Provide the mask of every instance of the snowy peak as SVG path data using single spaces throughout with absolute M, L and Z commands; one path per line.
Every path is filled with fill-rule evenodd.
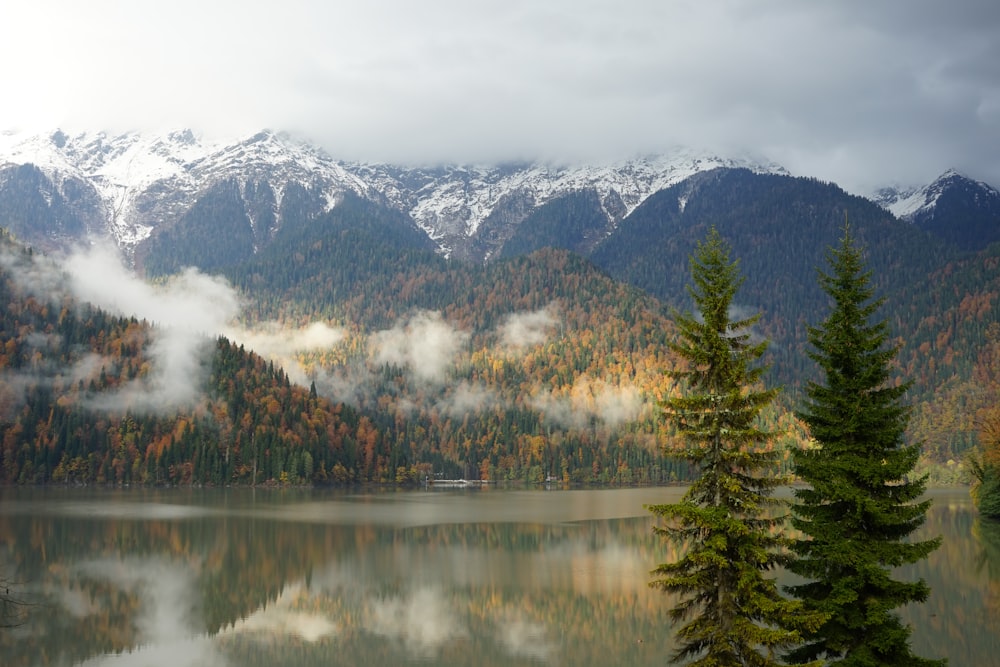
M 878 190 L 869 197 L 871 199 L 891 212 L 900 219 L 911 221 L 915 218 L 931 213 L 943 195 L 960 191 L 968 192 L 973 198 L 982 197 L 988 198 L 997 196 L 997 190 L 988 184 L 970 178 L 953 169 L 948 169 L 930 184 L 922 186 L 890 186 Z
M 587 190 L 595 192 L 611 229 L 652 194 L 700 172 L 722 167 L 745 167 L 759 172 L 788 173 L 776 163 L 748 158 L 728 159 L 687 149 L 676 149 L 668 154 L 642 157 L 599 165 L 514 164 L 494 166 L 456 165 L 427 169 L 403 169 L 387 165 L 358 165 L 354 167 L 359 175 L 372 183 L 391 205 L 407 213 L 441 248 L 444 253 L 470 259 L 483 259 L 496 250 L 496 244 L 473 243 L 473 239 L 499 218 L 507 226 L 515 226 L 525 219 L 529 212 L 563 196 Z M 496 242 L 501 242 L 506 234 L 500 234 Z
M 114 135 L 102 132 L 71 135 L 59 130 L 46 134 L 0 134 L 0 189 L 14 166 L 34 165 L 49 182 L 41 185 L 20 185 L 19 190 L 35 188 L 46 201 L 78 202 L 68 206 L 66 216 L 82 219 L 90 233 L 108 233 L 129 256 L 159 231 L 170 228 L 204 198 L 236 186 L 245 210 L 227 209 L 231 214 L 250 219 L 256 247 L 282 225 L 286 193 L 296 191 L 289 211 L 306 220 L 331 209 L 348 193 L 406 214 L 446 255 L 480 262 L 493 255 L 532 212 L 573 193 L 594 193 L 608 233 L 652 194 L 700 172 L 725 167 L 784 174 L 784 169 L 773 163 L 748 157 L 728 158 L 680 147 L 663 154 L 596 165 L 518 164 L 494 165 L 452 165 L 422 168 L 339 162 L 314 145 L 268 129 L 234 141 L 205 141 L 189 130 Z
M 969 178 L 953 169 L 949 169 L 931 183 L 923 187 L 901 188 L 884 188 L 871 198 L 901 219 L 908 221 L 966 250 L 979 250 L 993 242 L 1000 241 L 1000 192 L 989 184 Z
M 153 230 L 183 214 L 203 194 L 222 182 L 233 180 L 243 189 L 249 184 L 267 183 L 276 194 L 275 215 L 279 214 L 282 195 L 289 184 L 294 183 L 315 194 L 318 209 L 329 209 L 346 190 L 367 196 L 368 186 L 316 147 L 283 134 L 264 131 L 238 141 L 203 141 L 190 130 L 112 135 L 101 132 L 70 136 L 59 130 L 48 135 L 30 135 L 11 133 L 0 135 L 0 168 L 30 164 L 42 171 L 58 190 L 68 181 L 91 190 L 96 197 L 97 215 L 106 221 L 106 231 L 127 251 L 150 236 Z

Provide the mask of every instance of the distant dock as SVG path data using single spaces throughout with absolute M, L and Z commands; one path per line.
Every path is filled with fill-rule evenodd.
M 476 487 L 485 485 L 490 483 L 489 480 L 477 480 L 455 479 L 429 479 L 427 482 L 428 486 L 435 487 Z

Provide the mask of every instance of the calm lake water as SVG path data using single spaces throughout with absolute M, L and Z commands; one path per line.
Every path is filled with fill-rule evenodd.
M 670 650 L 669 597 L 647 587 L 652 567 L 676 555 L 672 547 L 652 535 L 653 520 L 642 505 L 677 501 L 683 491 L 674 487 L 606 490 L 452 490 L 363 493 L 294 490 L 158 490 L 0 489 L 0 576 L 33 605 L 21 626 L 0 631 L 0 665 L 54 665 L 181 667 L 233 665 L 664 665 Z M 980 522 L 964 489 L 932 491 L 934 504 L 920 537 L 942 535 L 945 543 L 930 559 L 902 572 L 907 577 L 924 577 L 934 590 L 929 602 L 902 611 L 914 628 L 913 645 L 924 656 L 949 658 L 952 667 L 1000 665 L 1000 527 Z

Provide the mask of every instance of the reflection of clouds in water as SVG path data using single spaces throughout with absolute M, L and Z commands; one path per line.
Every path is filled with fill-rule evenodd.
M 424 548 L 419 545 L 398 544 L 382 562 L 356 563 L 339 561 L 313 572 L 312 585 L 331 590 L 355 590 L 364 585 L 375 586 L 388 576 L 401 581 L 441 582 L 444 587 L 479 587 L 489 584 L 503 586 L 514 580 L 530 580 L 532 586 L 545 589 L 564 590 L 571 589 L 581 593 L 617 595 L 625 591 L 645 591 L 648 586 L 650 563 L 657 562 L 654 556 L 635 545 L 623 543 L 612 536 L 602 536 L 596 543 L 592 535 L 581 536 L 570 529 L 565 533 L 568 537 L 549 536 L 540 540 L 536 549 L 518 551 L 489 548 L 480 544 L 439 546 L 433 549 Z
M 141 604 L 140 611 L 134 620 L 142 642 L 167 641 L 190 636 L 199 632 L 193 625 L 197 618 L 197 598 L 194 587 L 195 572 L 189 566 L 184 566 L 158 559 L 133 559 L 119 560 L 106 559 L 82 563 L 76 568 L 82 576 L 109 581 L 126 590 L 134 591 L 140 596 Z
M 362 563 L 341 559 L 312 570 L 310 577 L 309 588 L 314 594 L 324 592 L 334 596 L 342 595 L 346 592 L 353 592 L 359 596 L 363 595 L 367 586 L 378 581 L 380 577 L 377 572 L 365 570 Z
M 78 588 L 70 588 L 61 587 L 54 589 L 47 589 L 51 596 L 55 598 L 60 606 L 68 612 L 70 616 L 76 619 L 81 619 L 97 611 L 97 607 L 89 596 Z
M 138 520 L 178 520 L 198 518 L 212 515 L 211 511 L 198 507 L 152 502 L 147 503 L 139 502 L 111 502 L 75 503 L 67 503 L 59 508 L 59 513 L 69 516 L 83 516 L 89 518 L 108 518 Z
M 450 640 L 465 637 L 467 632 L 448 605 L 441 591 L 424 588 L 414 592 L 408 597 L 399 597 L 374 600 L 372 604 L 372 631 L 379 635 L 403 641 L 408 648 L 425 657 L 430 656 Z
M 389 558 L 373 563 L 345 557 L 311 570 L 308 586 L 301 580 L 287 584 L 278 596 L 213 636 L 205 636 L 198 623 L 201 600 L 198 587 L 199 565 L 162 559 L 105 559 L 76 566 L 78 577 L 107 581 L 138 596 L 140 609 L 132 620 L 141 646 L 125 653 L 95 657 L 82 664 L 88 667 L 122 666 L 127 667 L 192 667 L 227 664 L 227 639 L 242 638 L 251 642 L 328 642 L 356 632 L 370 636 L 372 641 L 391 641 L 402 654 L 433 660 L 455 642 L 466 640 L 485 630 L 494 651 L 505 653 L 514 660 L 553 663 L 561 655 L 560 640 L 544 620 L 508 604 L 481 618 L 486 625 L 478 630 L 482 603 L 460 592 L 488 581 L 501 583 L 518 572 L 531 571 L 534 584 L 543 588 L 568 589 L 585 594 L 621 592 L 647 580 L 648 559 L 635 548 L 604 534 L 599 541 L 571 530 L 561 536 L 540 536 L 539 550 L 516 554 L 476 546 L 443 548 L 427 554 L 414 547 L 400 544 Z M 72 588 L 60 597 L 67 612 L 78 618 L 94 612 L 93 603 Z M 389 593 L 385 590 L 387 564 L 401 582 L 413 577 L 436 584 Z
M 604 594 L 617 595 L 627 591 L 645 590 L 648 585 L 651 558 L 635 547 L 609 540 L 598 548 L 584 540 L 574 540 L 562 543 L 548 550 L 542 562 L 557 562 L 559 569 L 571 576 L 570 586 L 578 593 L 588 595 Z
M 247 633 L 252 637 L 259 640 L 272 640 L 289 636 L 297 637 L 310 643 L 314 643 L 323 638 L 334 635 L 337 631 L 336 625 L 324 616 L 304 612 L 293 609 L 294 602 L 303 598 L 305 592 L 302 584 L 292 584 L 285 587 L 273 603 L 257 610 L 248 616 L 238 621 L 222 634 L 235 633 Z
M 134 621 L 142 645 L 129 652 L 98 656 L 79 664 L 85 667 L 120 666 L 125 667 L 203 667 L 226 665 L 225 659 L 215 648 L 209 638 L 199 635 L 199 630 L 195 627 L 197 604 L 195 588 L 195 573 L 190 566 L 158 559 L 127 559 L 123 560 L 103 559 L 79 564 L 76 569 L 82 577 L 108 581 L 137 594 L 142 602 Z M 64 598 L 71 614 L 85 610 L 78 606 L 72 597 Z
M 78 663 L 78 667 L 222 667 L 227 664 L 223 655 L 216 650 L 208 637 L 192 637 L 168 642 L 150 644 L 139 647 L 132 651 L 123 653 L 103 655 Z
M 557 650 L 556 645 L 547 639 L 547 630 L 544 624 L 527 619 L 521 614 L 517 612 L 512 612 L 498 621 L 498 640 L 512 656 L 522 658 L 529 658 L 542 662 L 549 662 Z

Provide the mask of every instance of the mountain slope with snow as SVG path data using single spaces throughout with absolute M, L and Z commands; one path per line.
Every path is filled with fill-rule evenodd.
M 1000 191 L 986 183 L 970 178 L 950 168 L 931 183 L 921 187 L 890 187 L 879 190 L 871 198 L 898 218 L 908 221 L 965 250 L 977 250 L 1000 240 Z
M 391 205 L 409 214 L 439 245 L 444 253 L 470 259 L 483 259 L 471 251 L 471 240 L 493 219 L 506 216 L 508 224 L 518 224 L 533 210 L 565 195 L 590 190 L 596 193 L 610 230 L 652 194 L 700 172 L 722 167 L 746 167 L 758 172 L 787 173 L 776 163 L 748 158 L 725 158 L 688 149 L 677 149 L 668 155 L 648 156 L 601 165 L 568 166 L 537 164 L 490 166 L 449 166 L 430 169 L 406 169 L 385 165 L 357 165 L 352 168 L 383 195 Z M 486 258 L 499 248 L 486 249 Z M 508 215 L 515 209 L 521 209 L 520 214 Z
M 537 208 L 568 194 L 591 190 L 596 194 L 609 231 L 651 194 L 697 173 L 719 167 L 745 167 L 762 172 L 785 173 L 780 166 L 763 160 L 725 158 L 688 149 L 596 166 L 568 166 L 533 164 L 490 166 L 446 166 L 427 168 L 339 162 L 311 144 L 286 135 L 265 131 L 234 142 L 205 142 L 188 130 L 154 134 L 127 134 L 112 136 L 102 133 L 32 135 L 0 134 L 0 189 L 11 180 L 14 168 L 31 163 L 50 181 L 44 187 L 68 200 L 82 201 L 80 214 L 90 235 L 106 233 L 130 256 L 141 243 L 148 243 L 158 229 L 169 229 L 202 198 L 230 180 L 236 183 L 251 225 L 282 225 L 284 196 L 291 187 L 306 199 L 294 206 L 297 215 L 316 216 L 332 208 L 348 192 L 407 214 L 448 256 L 482 262 L 496 252 L 510 231 Z M 274 229 L 254 229 L 254 237 L 263 243 Z
M 84 133 L 71 137 L 58 130 L 50 135 L 24 135 L 9 133 L 0 136 L 0 174 L 19 164 L 33 164 L 47 176 L 55 190 L 62 191 L 68 182 L 91 192 L 96 199 L 96 207 L 105 221 L 106 232 L 124 249 L 129 250 L 148 237 L 158 226 L 167 225 L 192 207 L 202 193 L 227 180 L 236 180 L 242 190 L 248 185 L 267 181 L 276 194 L 275 209 L 279 209 L 284 189 L 293 182 L 315 190 L 317 199 L 330 207 L 340 192 L 349 191 L 367 194 L 367 187 L 321 151 L 305 143 L 266 131 L 235 143 L 204 142 L 188 130 L 155 134 L 134 133 L 112 136 L 102 133 Z M 6 180 L 0 175 L 0 185 Z

